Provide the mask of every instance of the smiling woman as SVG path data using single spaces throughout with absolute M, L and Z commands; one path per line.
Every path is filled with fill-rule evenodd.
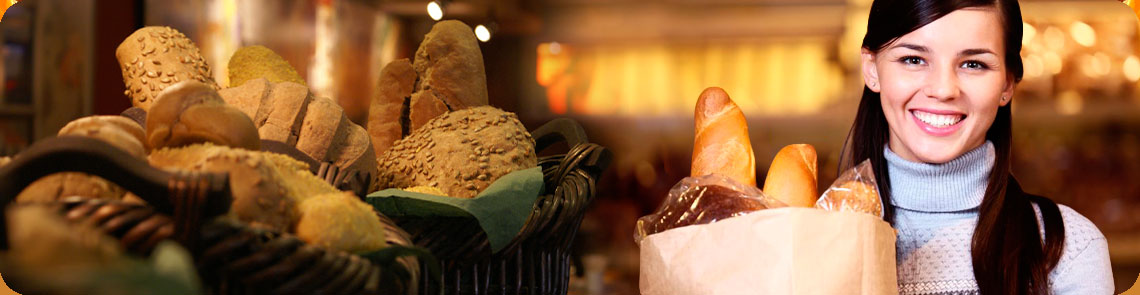
M 907 160 L 934 163 L 946 162 L 984 143 L 985 133 L 996 117 L 998 107 L 1008 105 L 1015 83 L 1011 73 L 1004 68 L 1005 57 L 996 53 L 1004 51 L 1001 31 L 992 29 L 1001 27 L 998 9 L 988 7 L 957 10 L 914 31 L 903 36 L 876 54 L 863 48 L 863 72 L 869 88 L 881 95 L 884 114 L 892 131 L 890 141 L 891 150 Z
M 878 0 L 873 3 L 862 48 L 862 76 L 866 85 L 850 135 L 845 167 L 869 159 L 874 166 L 885 208 L 885 217 L 898 231 L 897 254 L 899 289 L 902 294 L 1112 294 L 1113 280 L 1105 237 L 1088 219 L 1067 206 L 1060 206 L 1049 199 L 1025 193 L 1010 173 L 1012 94 L 1023 73 L 1020 55 L 1023 25 L 1017 0 Z

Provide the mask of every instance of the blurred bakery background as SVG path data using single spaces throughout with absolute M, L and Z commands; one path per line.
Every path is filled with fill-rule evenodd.
M 638 251 L 632 240 L 635 219 L 654 210 L 669 188 L 688 173 L 693 139 L 692 107 L 704 87 L 719 86 L 727 90 L 748 116 L 760 176 L 777 150 L 790 143 L 811 143 L 820 154 L 820 186 L 825 187 L 835 178 L 838 155 L 854 115 L 861 87 L 857 59 L 871 0 L 208 0 L 174 1 L 150 0 L 2 0 L 0 4 L 7 8 L 0 23 L 3 44 L 0 71 L 0 156 L 16 154 L 35 140 L 50 136 L 70 120 L 92 114 L 116 114 L 129 107 L 114 50 L 123 39 L 140 26 L 167 25 L 186 33 L 202 50 L 218 83 L 225 84 L 228 56 L 244 45 L 263 45 L 279 53 L 298 70 L 315 93 L 339 101 L 351 119 L 362 125 L 382 67 L 392 59 L 410 57 L 436 19 L 459 19 L 473 27 L 481 41 L 491 104 L 517 114 L 530 129 L 555 117 L 571 117 L 584 124 L 591 140 L 615 151 L 615 162 L 599 184 L 598 194 L 575 240 L 576 260 L 572 294 L 637 294 Z M 1140 45 L 1137 17 L 1129 6 L 1114 0 L 1023 0 L 1025 80 L 1018 86 L 1014 107 L 1014 172 L 1029 192 L 1045 195 L 1086 215 L 1107 235 L 1119 292 L 1131 287 L 1140 271 Z

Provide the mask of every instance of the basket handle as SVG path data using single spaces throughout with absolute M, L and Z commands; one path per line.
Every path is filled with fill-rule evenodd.
M 572 148 L 577 145 L 587 143 L 588 141 L 584 129 L 574 120 L 567 118 L 557 118 L 546 123 L 531 132 L 535 140 L 536 152 L 544 150 L 559 142 L 565 142 Z
M 217 216 L 228 212 L 232 198 L 227 173 L 168 172 L 152 167 L 146 162 L 101 140 L 79 136 L 60 136 L 39 141 L 24 152 L 18 155 L 8 164 L 0 168 L 0 205 L 5 206 L 13 201 L 17 195 L 33 182 L 47 175 L 62 172 L 82 172 L 103 178 L 137 195 L 158 211 L 175 217 L 176 233 L 183 242 L 188 242 L 192 245 L 201 219 Z M 3 211 L 0 211 L 0 250 L 8 249 L 7 222 Z
M 559 142 L 566 142 L 571 150 L 580 145 L 585 144 L 589 144 L 586 134 L 582 126 L 572 119 L 566 118 L 558 118 L 548 122 L 531 132 L 536 141 L 536 152 L 544 150 Z M 586 169 L 592 172 L 599 172 L 606 169 L 613 155 L 605 149 L 591 149 L 593 152 L 577 163 L 578 167 Z

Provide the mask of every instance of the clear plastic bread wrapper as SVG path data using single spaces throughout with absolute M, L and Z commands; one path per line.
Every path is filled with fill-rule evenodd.
M 832 211 L 839 211 L 860 212 L 883 217 L 883 206 L 874 175 L 872 166 L 869 160 L 865 160 L 858 165 L 844 172 L 821 196 L 815 204 L 816 208 Z
M 684 178 L 674 186 L 657 210 L 652 214 L 640 218 L 637 222 L 634 238 L 637 243 L 647 236 L 675 228 L 693 225 L 707 224 L 769 208 L 786 207 L 783 203 L 764 195 L 761 190 L 753 186 L 742 184 L 724 176 L 712 174 L 704 176 Z

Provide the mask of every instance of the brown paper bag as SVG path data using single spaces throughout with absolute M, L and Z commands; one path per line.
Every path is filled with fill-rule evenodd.
M 779 208 L 763 210 L 709 224 L 682 227 L 651 235 L 642 240 L 640 254 L 640 290 L 645 295 L 722 294 L 898 294 L 895 255 L 896 232 L 887 223 L 872 215 L 849 212 L 833 212 L 810 208 Z

